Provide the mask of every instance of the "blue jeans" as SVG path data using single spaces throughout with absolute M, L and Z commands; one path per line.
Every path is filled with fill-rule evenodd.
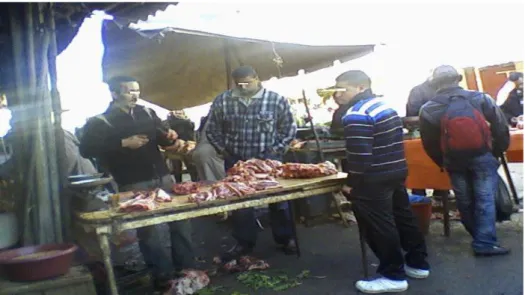
M 498 177 L 497 170 L 499 166 L 499 161 L 490 153 L 485 154 L 470 160 L 466 169 L 455 171 L 448 171 L 450 176 L 456 199 L 458 209 L 461 215 L 461 221 L 466 229 L 473 238 L 472 247 L 474 251 L 499 246 L 496 234 L 496 220 L 495 197 L 497 190 Z
M 232 235 L 240 245 L 251 248 L 255 246 L 259 229 L 256 220 L 256 210 L 253 208 L 246 208 L 233 211 L 231 216 L 233 225 L 233 230 Z M 293 222 L 288 209 L 290 205 L 289 202 L 282 202 L 280 203 L 274 203 L 269 205 L 271 225 L 274 240 L 277 244 L 286 245 L 292 237 L 293 233 Z M 245 160 L 234 156 L 230 156 L 225 159 L 225 169 L 227 170 L 233 166 L 238 160 Z M 275 158 L 273 159 L 280 160 Z

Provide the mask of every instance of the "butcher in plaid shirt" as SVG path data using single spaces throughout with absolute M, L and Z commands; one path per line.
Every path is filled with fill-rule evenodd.
M 206 132 L 209 142 L 214 146 L 218 153 L 224 157 L 226 170 L 230 168 L 239 160 L 247 160 L 252 158 L 281 160 L 288 146 L 295 136 L 297 129 L 290 106 L 286 98 L 276 93 L 263 88 L 254 69 L 249 66 L 243 66 L 233 71 L 232 76 L 236 87 L 223 93 L 214 99 L 210 112 L 210 121 Z M 251 252 L 256 242 L 258 229 L 254 208 L 239 210 L 232 212 L 233 228 L 233 235 L 238 244 L 223 256 L 223 260 L 228 260 Z M 292 222 L 287 209 L 288 202 L 269 205 L 273 233 L 275 241 L 282 246 L 285 253 L 294 253 L 296 247 L 292 238 Z

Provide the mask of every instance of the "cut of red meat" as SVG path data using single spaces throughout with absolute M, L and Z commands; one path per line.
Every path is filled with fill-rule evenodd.
M 313 178 L 331 175 L 337 174 L 338 171 L 333 163 L 327 161 L 323 163 L 317 164 L 308 164 L 292 163 L 288 163 L 283 165 L 283 170 L 282 177 L 287 178 Z
M 155 203 L 153 199 L 131 199 L 119 205 L 119 211 L 124 212 L 129 212 L 146 211 L 155 209 L 156 207 Z
M 165 192 L 165 191 L 161 189 L 157 189 L 156 192 L 155 201 L 158 202 L 171 202 L 172 200 L 170 195 Z
M 258 191 L 267 190 L 265 189 L 279 187 L 280 185 L 280 183 L 278 181 L 274 180 L 258 180 L 256 181 L 251 181 L 247 183 L 248 185 Z
M 186 195 L 194 193 L 198 193 L 200 190 L 200 186 L 198 183 L 192 182 L 184 182 L 182 183 L 174 184 L 172 188 L 173 192 L 178 195 Z

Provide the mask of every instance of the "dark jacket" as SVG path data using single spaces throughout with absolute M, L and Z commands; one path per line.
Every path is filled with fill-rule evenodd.
M 88 158 L 97 158 L 103 167 L 111 173 L 118 185 L 122 186 L 139 182 L 152 180 L 170 174 L 158 146 L 167 146 L 173 144 L 162 135 L 167 131 L 153 110 L 140 106 L 134 108 L 134 118 L 129 114 L 114 106 L 110 106 L 103 114 L 89 119 L 84 128 L 84 132 L 79 148 L 82 156 Z M 140 148 L 136 149 L 123 148 L 121 144 L 122 139 L 141 134 L 147 135 L 149 142 Z
M 170 115 L 167 120 L 168 126 L 178 134 L 178 138 L 183 140 L 186 141 L 195 141 L 195 125 L 191 120 L 187 119 L 180 118 L 172 115 Z
M 486 120 L 490 123 L 490 127 L 493 139 L 493 154 L 498 155 L 507 150 L 510 142 L 510 138 L 509 129 L 504 115 L 491 97 L 487 94 L 475 91 L 469 91 L 457 86 L 438 91 L 436 97 L 433 98 L 422 107 L 420 114 L 420 132 L 423 145 L 426 152 L 433 161 L 440 167 L 445 167 L 450 170 L 461 169 L 465 168 L 465 163 L 461 163 L 457 161 L 451 163 L 444 158 L 441 148 L 441 130 L 440 126 L 442 117 L 446 111 L 451 96 L 456 96 L 460 95 L 469 98 L 473 106 L 483 114 Z
M 501 109 L 505 115 L 508 123 L 511 123 L 510 119 L 516 117 L 523 115 L 523 89 L 516 88 L 510 92 L 505 102 L 501 105 Z
M 334 112 L 330 128 L 330 134 L 334 136 L 343 137 L 344 137 L 344 127 L 342 122 L 342 118 L 346 115 L 351 106 L 351 104 L 345 104 L 347 105 L 342 105 Z
M 436 91 L 431 85 L 429 81 L 425 81 L 425 82 L 421 84 L 416 86 L 411 90 L 409 95 L 408 100 L 406 107 L 406 117 L 418 116 L 421 108 L 424 104 L 430 100 L 436 95 Z

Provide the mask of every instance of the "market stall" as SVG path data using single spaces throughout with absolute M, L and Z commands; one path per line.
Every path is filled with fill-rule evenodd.
M 107 271 L 108 279 L 112 295 L 118 294 L 116 282 L 111 259 L 111 250 L 109 244 L 109 237 L 127 230 L 176 221 L 205 216 L 251 207 L 309 197 L 325 193 L 332 193 L 339 192 L 346 178 L 345 172 L 329 176 L 309 179 L 279 179 L 279 186 L 240 198 L 236 199 L 208 201 L 199 204 L 190 201 L 189 196 L 174 196 L 171 202 L 160 204 L 154 209 L 140 212 L 124 213 L 120 212 L 113 206 L 107 210 L 92 212 L 76 212 L 77 223 L 87 231 L 96 233 Z M 118 196 L 123 198 L 131 193 L 122 193 Z

